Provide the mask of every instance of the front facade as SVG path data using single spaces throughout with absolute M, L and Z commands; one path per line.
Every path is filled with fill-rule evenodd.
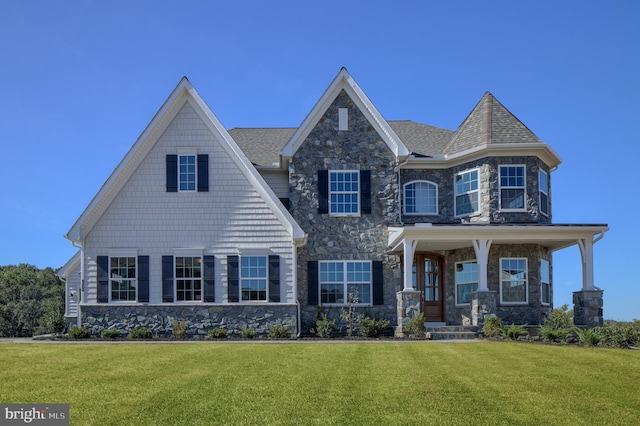
M 576 320 L 590 326 L 602 321 L 602 292 L 593 285 L 593 244 L 608 228 L 604 225 L 552 224 L 551 173 L 562 161 L 549 146 L 539 140 L 488 92 L 455 132 L 409 121 L 386 121 L 345 69 L 340 71 L 298 129 L 225 129 L 186 79 L 184 78 L 67 235 L 80 251 L 59 273 L 67 280 L 67 317 L 97 333 L 103 328 L 129 329 L 144 325 L 158 334 L 170 334 L 175 321 L 186 321 L 188 334 L 203 335 L 211 328 L 223 327 L 235 334 L 248 327 L 262 334 L 275 325 L 283 325 L 295 334 L 306 334 L 323 312 L 336 318 L 347 305 L 355 305 L 359 312 L 389 320 L 399 334 L 407 319 L 421 311 L 429 323 L 453 325 L 481 325 L 486 314 L 496 314 L 508 323 L 540 324 L 553 305 L 552 252 L 577 243 L 583 255 L 583 288 L 576 293 Z

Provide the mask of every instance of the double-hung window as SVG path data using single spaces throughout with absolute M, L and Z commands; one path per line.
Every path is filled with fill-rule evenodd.
M 456 174 L 454 179 L 455 211 L 455 217 L 464 216 L 472 214 L 479 211 L 479 190 L 478 169 L 471 170 Z
M 471 300 L 471 293 L 477 291 L 478 285 L 478 269 L 476 261 L 467 261 L 465 262 L 460 262 L 456 263 L 455 268 L 456 301 L 456 305 L 470 304 Z
M 415 214 L 434 215 L 438 213 L 437 203 L 438 195 L 438 191 L 437 187 L 434 183 L 426 181 L 416 181 L 407 183 L 404 188 L 405 200 L 405 214 Z
M 136 302 L 136 289 L 137 285 L 136 272 L 136 257 L 109 257 L 109 278 L 111 302 Z
M 180 302 L 187 301 L 201 301 L 203 284 L 202 277 L 202 257 L 197 257 L 175 256 L 175 275 L 176 301 Z
M 337 215 L 356 215 L 360 214 L 360 175 L 359 171 L 329 171 L 329 196 L 330 214 Z
M 525 208 L 525 184 L 526 180 L 525 175 L 525 166 L 517 165 L 499 166 L 500 180 L 500 206 L 501 210 L 521 210 Z
M 370 261 L 321 261 L 319 264 L 319 274 L 320 300 L 321 304 L 343 304 L 347 303 L 368 304 L 372 302 L 372 265 Z
M 551 303 L 550 282 L 550 263 L 548 260 L 542 259 L 540 263 L 540 271 L 541 293 L 541 303 L 547 305 Z
M 500 289 L 501 303 L 508 304 L 522 304 L 528 302 L 527 279 L 527 258 L 501 258 Z
M 539 172 L 539 190 L 540 196 L 539 200 L 540 212 L 545 215 L 549 217 L 549 185 L 548 174 L 541 169 Z
M 240 275 L 241 301 L 267 301 L 267 283 L 268 277 L 267 256 L 240 256 Z

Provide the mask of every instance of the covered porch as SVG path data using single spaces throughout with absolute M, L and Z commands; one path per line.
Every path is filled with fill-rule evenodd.
M 398 309 L 398 324 L 400 331 L 408 319 L 420 312 L 428 311 L 429 305 L 424 298 L 444 297 L 444 292 L 425 294 L 425 286 L 416 289 L 415 259 L 425 253 L 438 253 L 451 252 L 462 249 L 467 249 L 477 262 L 477 290 L 471 294 L 470 301 L 469 325 L 481 326 L 484 322 L 484 315 L 496 314 L 502 300 L 495 291 L 496 285 L 490 287 L 488 270 L 491 266 L 489 260 L 491 249 L 506 246 L 521 250 L 526 246 L 534 245 L 550 253 L 575 245 L 579 246 L 582 262 L 582 288 L 574 293 L 574 320 L 576 324 L 590 327 L 602 324 L 602 290 L 596 287 L 594 281 L 594 244 L 602 238 L 608 229 L 608 225 L 540 224 L 439 224 L 424 223 L 394 227 L 389 227 L 389 248 L 402 257 L 402 289 L 397 293 Z

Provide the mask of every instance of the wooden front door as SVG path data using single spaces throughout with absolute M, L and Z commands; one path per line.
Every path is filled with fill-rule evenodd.
M 414 258 L 413 269 L 413 278 L 414 288 L 421 292 L 422 296 L 422 311 L 425 318 L 425 322 L 445 322 L 444 307 L 443 264 L 442 257 L 436 255 L 425 253 L 417 253 Z

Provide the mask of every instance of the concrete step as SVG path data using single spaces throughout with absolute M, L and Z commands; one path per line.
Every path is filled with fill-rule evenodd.
M 433 327 L 426 327 L 425 334 L 428 339 L 435 340 L 459 340 L 474 339 L 478 338 L 479 327 L 467 326 L 437 326 Z

